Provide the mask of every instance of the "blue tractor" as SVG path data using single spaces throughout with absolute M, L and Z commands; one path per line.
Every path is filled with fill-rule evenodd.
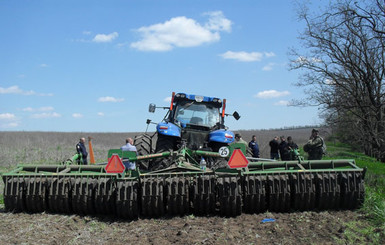
M 148 111 L 154 113 L 156 108 L 162 108 L 168 110 L 162 122 L 156 125 L 156 135 L 157 137 L 154 152 L 152 149 L 152 137 L 147 135 L 143 135 L 136 139 L 135 144 L 140 155 L 172 151 L 179 150 L 182 146 L 192 150 L 204 150 L 217 152 L 221 147 L 226 146 L 234 142 L 234 133 L 228 130 L 224 123 L 224 117 L 230 115 L 225 113 L 226 99 L 222 100 L 218 98 L 181 93 L 176 93 L 172 92 L 171 103 L 169 107 L 158 107 L 154 104 L 150 104 Z M 170 163 L 165 159 L 149 161 L 147 168 L 153 170 L 169 167 Z M 237 120 L 241 117 L 235 112 L 231 115 Z M 211 168 L 215 163 L 207 159 Z M 147 124 L 152 122 L 148 119 Z

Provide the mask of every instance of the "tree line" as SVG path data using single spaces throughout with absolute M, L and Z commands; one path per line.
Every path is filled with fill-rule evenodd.
M 338 0 L 330 3 L 318 13 L 311 13 L 307 4 L 301 4 L 298 13 L 299 19 L 304 22 L 306 27 L 299 37 L 302 48 L 294 48 L 290 50 L 290 69 L 302 71 L 299 81 L 294 85 L 303 87 L 308 97 L 302 100 L 292 101 L 293 105 L 319 106 L 322 110 L 322 116 L 338 138 L 343 142 L 348 143 L 370 155 L 374 156 L 385 163 L 385 89 L 384 85 L 385 67 L 385 1 L 377 0 L 363 0 L 359 1 L 343 0 Z

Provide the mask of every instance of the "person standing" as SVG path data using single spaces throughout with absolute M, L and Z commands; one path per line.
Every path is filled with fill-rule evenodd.
M 256 135 L 253 135 L 251 140 L 248 145 L 249 147 L 252 151 L 252 157 L 257 158 L 261 157 L 260 156 L 259 149 L 258 143 L 257 145 Z
M 137 148 L 134 146 L 133 139 L 131 138 L 127 138 L 126 140 L 126 144 L 121 147 L 121 150 L 124 151 L 130 151 L 137 152 Z M 126 169 L 129 169 L 134 170 L 136 166 L 135 162 L 131 162 L 127 160 L 123 160 L 123 164 L 125 165 Z
M 290 160 L 298 160 L 299 153 L 298 152 L 298 146 L 293 140 L 291 136 L 288 136 L 287 139 L 288 147 L 290 155 Z
M 280 137 L 276 136 L 269 142 L 270 149 L 271 147 L 270 152 L 270 158 L 273 159 L 278 160 L 279 158 L 279 145 L 278 138 Z
M 81 165 L 86 165 L 88 164 L 87 159 L 88 153 L 84 144 L 85 142 L 85 138 L 83 137 L 81 138 L 80 138 L 79 142 L 76 146 L 77 153 L 81 155 L 81 158 L 78 158 L 78 164 Z
M 319 135 L 319 131 L 316 129 L 312 129 L 312 132 L 309 140 L 304 146 L 304 151 L 308 153 L 308 160 L 321 160 L 324 152 L 323 153 L 324 140 Z
M 284 136 L 282 136 L 280 137 L 281 141 L 279 145 L 279 150 L 282 162 L 283 161 L 290 160 L 290 156 L 289 147 L 287 142 Z
M 247 147 L 248 145 L 246 141 L 242 139 L 242 138 L 241 134 L 237 133 L 236 135 L 235 133 L 235 139 L 234 143 L 241 143 L 245 145 Z

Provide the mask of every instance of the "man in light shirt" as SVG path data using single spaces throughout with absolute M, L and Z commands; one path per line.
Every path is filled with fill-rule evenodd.
M 120 149 L 123 151 L 132 151 L 137 152 L 137 150 L 135 146 L 133 144 L 133 139 L 131 138 L 127 138 L 126 140 L 126 144 L 121 147 Z M 136 166 L 135 167 L 135 162 L 131 162 L 126 159 L 127 160 L 123 160 L 123 164 L 125 165 L 126 169 L 129 169 L 134 170 Z

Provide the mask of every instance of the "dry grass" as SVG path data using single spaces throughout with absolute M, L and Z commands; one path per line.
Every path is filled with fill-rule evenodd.
M 81 132 L 72 132 L 68 133 L 60 132 L 0 132 L 0 168 L 9 168 L 21 163 L 40 164 L 56 164 L 61 163 L 75 154 L 75 146 L 81 137 L 86 137 L 91 136 L 93 139 L 93 146 L 96 162 L 102 162 L 106 161 L 108 150 L 112 148 L 119 148 L 124 144 L 127 137 L 133 137 L 140 134 L 139 132 L 123 133 L 103 133 Z M 270 149 L 268 143 L 276 135 L 292 136 L 295 142 L 301 146 L 307 141 L 310 135 L 311 128 L 301 128 L 297 129 L 269 130 L 243 130 L 235 132 L 240 133 L 245 141 L 250 141 L 251 137 L 255 134 L 260 148 L 261 157 L 268 158 Z M 320 135 L 327 135 L 329 131 L 323 130 Z

